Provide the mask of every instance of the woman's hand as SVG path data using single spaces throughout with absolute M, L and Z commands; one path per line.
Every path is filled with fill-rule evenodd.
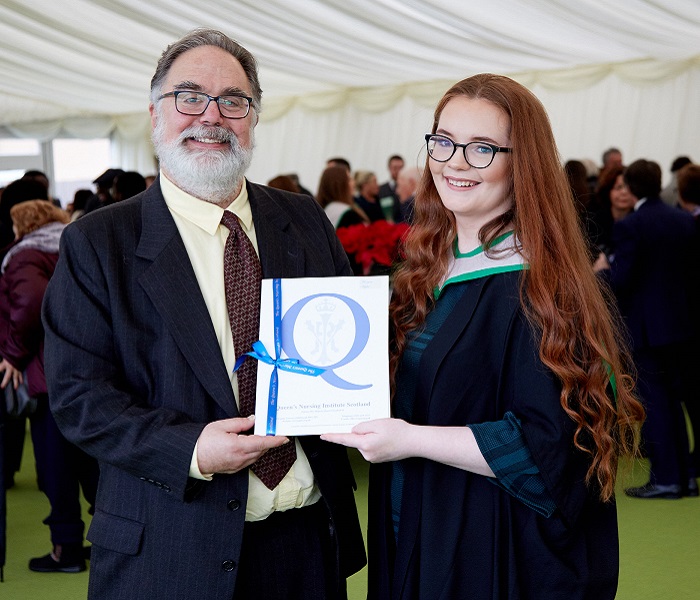
M 14 388 L 16 390 L 23 381 L 22 371 L 16 368 L 4 358 L 0 364 L 0 371 L 4 371 L 0 384 L 0 388 L 5 389 L 11 380 Z
M 423 426 L 410 424 L 400 419 L 388 418 L 364 422 L 357 425 L 347 434 L 338 433 L 321 435 L 322 440 L 356 448 L 368 462 L 377 463 L 399 460 L 411 457 L 420 457 L 489 477 L 495 476 L 484 458 L 469 427 Z
M 403 459 L 413 455 L 411 451 L 412 446 L 411 439 L 417 427 L 399 419 L 385 418 L 361 423 L 355 426 L 350 433 L 323 434 L 320 439 L 358 449 L 364 458 L 369 462 L 378 463 Z

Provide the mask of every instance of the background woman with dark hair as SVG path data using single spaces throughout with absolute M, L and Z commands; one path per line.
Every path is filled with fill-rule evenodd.
M 365 213 L 354 201 L 353 197 L 354 183 L 352 178 L 343 166 L 332 166 L 325 169 L 320 179 L 316 199 L 323 208 L 331 222 L 336 229 L 362 223 L 369 224 L 369 219 Z
M 358 448 L 373 465 L 370 479 L 369 548 L 369 599 L 430 599 L 555 598 L 602 600 L 615 598 L 619 564 L 614 489 L 619 455 L 636 453 L 636 432 L 645 412 L 633 394 L 628 356 L 617 341 L 621 338 L 595 277 L 545 110 L 533 94 L 510 78 L 479 74 L 454 85 L 438 104 L 431 133 L 427 135 L 427 166 L 415 199 L 415 219 L 404 248 L 405 258 L 395 275 L 391 311 L 394 334 L 391 350 L 391 370 L 394 381 L 393 418 L 360 423 L 350 434 L 327 434 L 322 438 Z
M 587 240 L 588 240 L 592 259 L 598 255 L 595 244 L 596 230 L 594 218 L 594 214 L 596 210 L 595 195 L 591 193 L 586 166 L 580 160 L 570 160 L 565 163 L 564 168 L 578 215 Z
M 15 241 L 15 235 L 13 231 L 13 225 L 10 213 L 12 207 L 19 203 L 29 200 L 48 200 L 48 192 L 46 187 L 38 181 L 30 179 L 19 179 L 7 185 L 0 198 L 0 261 L 7 250 L 7 246 L 11 244 Z
M 593 240 L 598 249 L 608 255 L 613 254 L 613 224 L 633 212 L 635 202 L 626 185 L 623 177 L 624 169 L 623 165 L 614 165 L 601 172 L 596 190 L 598 209 L 594 215 L 595 229 L 595 236 Z

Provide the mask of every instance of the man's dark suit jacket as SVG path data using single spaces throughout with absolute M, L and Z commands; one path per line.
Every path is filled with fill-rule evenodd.
M 609 275 L 622 314 L 630 333 L 637 376 L 637 390 L 646 407 L 647 417 L 642 433 L 646 453 L 650 461 L 650 482 L 664 485 L 681 484 L 688 481 L 687 462 L 689 452 L 685 419 L 682 409 L 684 373 L 682 363 L 693 334 L 692 315 L 696 308 L 691 303 L 688 285 L 696 225 L 691 216 L 680 209 L 670 207 L 657 197 L 647 199 L 638 209 L 615 224 L 613 230 L 615 253 Z
M 691 335 L 691 315 L 694 310 L 689 304 L 687 283 L 689 263 L 695 231 L 693 218 L 682 210 L 666 206 L 659 197 L 647 199 L 636 211 L 614 224 L 613 234 L 615 251 L 609 275 L 610 282 L 631 335 L 634 350 L 664 346 L 688 340 Z
M 182 240 L 156 182 L 142 194 L 84 217 L 67 227 L 62 240 L 59 263 L 47 291 L 43 314 L 46 331 L 46 371 L 53 412 L 64 435 L 99 461 L 101 471 L 96 512 L 87 538 L 93 543 L 89 597 L 96 599 L 232 599 L 240 553 L 248 488 L 248 469 L 232 475 L 216 475 L 210 483 L 187 477 L 194 446 L 204 426 L 211 421 L 240 416 L 211 320 Z M 344 252 L 325 214 L 313 199 L 247 183 L 264 278 L 349 275 L 351 271 Z M 354 479 L 344 448 L 307 436 L 301 442 L 331 515 L 331 527 L 338 545 L 339 572 L 344 577 L 360 569 L 366 560 L 353 494 Z

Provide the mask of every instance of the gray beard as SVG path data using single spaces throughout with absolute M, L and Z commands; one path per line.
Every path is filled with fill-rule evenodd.
M 224 127 L 207 127 L 196 125 L 188 128 L 179 135 L 178 139 L 172 142 L 165 142 L 163 119 L 159 116 L 152 132 L 152 141 L 162 169 L 179 188 L 191 195 L 208 202 L 219 205 L 230 202 L 232 194 L 238 190 L 253 158 L 254 134 L 252 126 L 250 133 L 250 148 L 242 148 L 234 133 Z M 230 150 L 190 150 L 184 144 L 185 140 L 192 137 L 203 137 L 230 143 Z

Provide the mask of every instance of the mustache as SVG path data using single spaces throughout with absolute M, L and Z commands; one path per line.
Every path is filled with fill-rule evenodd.
M 230 130 L 223 127 L 213 126 L 215 127 L 209 127 L 201 125 L 194 125 L 182 131 L 178 137 L 178 142 L 181 143 L 191 138 L 205 138 L 215 140 L 221 143 L 229 143 L 234 147 L 238 147 L 239 143 L 235 134 Z

